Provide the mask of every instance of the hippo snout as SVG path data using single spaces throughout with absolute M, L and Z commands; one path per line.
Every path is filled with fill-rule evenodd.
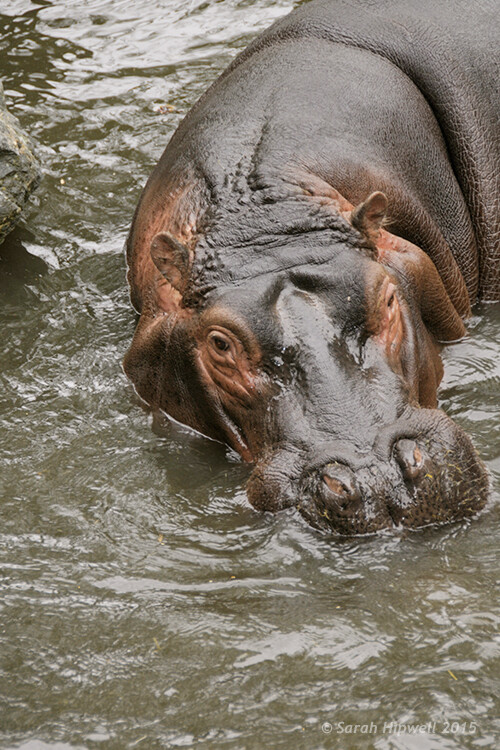
M 370 533 L 389 527 L 417 528 L 434 523 L 445 523 L 471 516 L 483 507 L 487 499 L 488 483 L 484 468 L 466 434 L 443 413 L 437 410 L 417 409 L 398 422 L 379 431 L 372 446 L 353 446 L 337 440 L 324 442 L 304 450 L 280 450 L 256 466 L 248 487 L 249 500 L 260 509 L 274 510 L 294 506 L 310 524 L 317 528 L 347 535 Z

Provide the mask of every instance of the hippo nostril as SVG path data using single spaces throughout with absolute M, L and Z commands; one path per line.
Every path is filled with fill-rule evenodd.
M 340 496 L 341 495 L 349 494 L 349 490 L 338 480 L 326 474 L 323 476 L 323 480 L 327 485 L 331 492 Z
M 395 458 L 400 466 L 405 479 L 412 481 L 419 479 L 426 470 L 426 461 L 422 449 L 417 445 L 415 441 L 408 439 L 402 439 L 397 442 L 394 449 Z
M 352 471 L 346 466 L 338 464 L 329 464 L 324 468 L 322 476 L 322 493 L 323 499 L 329 504 L 333 504 L 342 509 L 346 509 L 356 502 L 360 500 L 360 494 Z

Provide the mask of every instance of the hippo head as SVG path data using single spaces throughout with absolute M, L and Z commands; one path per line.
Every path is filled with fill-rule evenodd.
M 467 435 L 437 407 L 436 392 L 442 373 L 437 341 L 461 338 L 464 327 L 431 261 L 421 250 L 403 241 L 395 250 L 388 241 L 377 246 L 368 238 L 376 231 L 385 212 L 385 197 L 379 193 L 372 196 L 352 214 L 348 232 L 323 239 L 294 233 L 287 239 L 286 250 L 265 254 L 258 263 L 240 257 L 231 277 L 221 274 L 201 303 L 189 303 L 189 279 L 193 277 L 192 258 L 184 247 L 165 232 L 156 236 L 152 244 L 153 261 L 181 302 L 173 310 L 142 317 L 131 348 L 125 360 L 125 370 L 145 400 L 202 433 L 229 444 L 254 466 L 247 489 L 250 502 L 258 509 L 273 511 L 294 506 L 313 526 L 345 534 L 367 533 L 393 526 L 417 527 L 468 517 L 485 505 L 488 488 L 486 473 Z

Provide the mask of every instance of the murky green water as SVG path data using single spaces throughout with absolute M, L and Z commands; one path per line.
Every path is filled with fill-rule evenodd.
M 0 72 L 11 107 L 38 144 L 46 175 L 23 225 L 0 250 L 0 592 L 0 747 L 38 750 L 196 747 L 211 748 L 362 748 L 423 750 L 498 747 L 499 640 L 498 561 L 500 466 L 500 306 L 482 306 L 475 311 L 469 339 L 445 351 L 447 374 L 441 393 L 444 408 L 468 430 L 489 467 L 495 488 L 491 505 L 477 520 L 444 528 L 340 542 L 314 533 L 296 514 L 260 515 L 249 507 L 243 490 L 248 470 L 219 446 L 172 425 L 154 425 L 139 405 L 119 366 L 136 324 L 125 285 L 122 245 L 140 190 L 168 138 L 193 101 L 255 33 L 292 6 L 291 0 L 64 0 L 2 0 L 0 15 Z M 427 725 L 419 735 L 398 734 L 391 722 Z M 373 723 L 369 736 L 351 727 Z

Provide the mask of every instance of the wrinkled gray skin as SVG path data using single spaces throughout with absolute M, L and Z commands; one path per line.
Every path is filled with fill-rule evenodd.
M 7 111 L 2 85 L 0 82 L 0 243 L 13 228 L 19 219 L 25 203 L 31 193 L 38 183 L 41 175 L 40 169 L 27 138 L 21 129 L 18 120 Z
M 131 298 L 142 317 L 123 366 L 144 401 L 215 439 L 225 441 L 255 466 L 247 490 L 254 507 L 269 511 L 294 506 L 312 525 L 346 534 L 364 533 L 394 526 L 416 527 L 470 516 L 485 505 L 488 484 L 485 471 L 466 434 L 436 407 L 436 389 L 442 374 L 437 342 L 463 336 L 462 318 L 477 298 L 499 299 L 499 258 L 498 27 L 497 4 L 461 2 L 337 1 L 315 0 L 276 23 L 244 51 L 193 108 L 174 135 L 142 194 L 127 243 Z M 378 229 L 382 218 L 393 236 L 405 238 L 424 251 L 403 244 L 388 250 Z M 379 193 L 351 215 L 341 197 L 356 206 L 376 190 L 384 192 L 389 205 Z

